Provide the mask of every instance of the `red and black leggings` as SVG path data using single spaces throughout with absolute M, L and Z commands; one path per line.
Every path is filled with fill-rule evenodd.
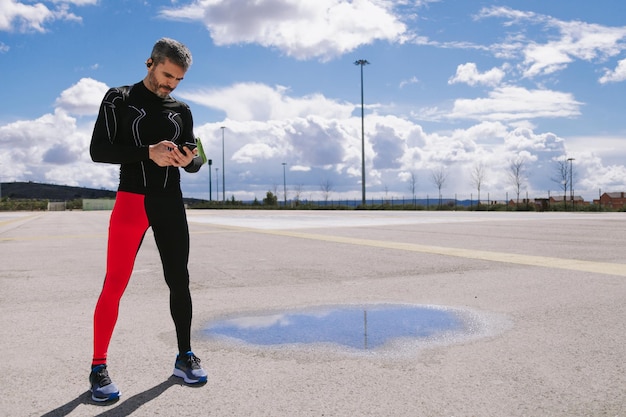
M 147 194 L 147 195 L 118 191 L 110 220 L 106 270 L 104 284 L 94 312 L 94 348 L 93 365 L 106 363 L 108 348 L 117 319 L 120 301 L 129 281 L 138 251 L 148 227 L 152 227 L 155 239 L 161 258 L 165 279 L 170 291 L 170 311 L 175 325 L 179 352 L 184 353 L 190 350 L 190 332 L 192 316 L 192 305 L 189 287 L 189 276 L 187 267 L 189 254 L 189 234 L 185 211 L 180 190 L 175 190 Z

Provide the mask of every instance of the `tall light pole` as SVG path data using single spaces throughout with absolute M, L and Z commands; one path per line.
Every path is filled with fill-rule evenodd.
M 224 134 L 225 126 L 221 126 L 222 134 L 222 185 L 223 201 L 225 204 L 225 167 L 224 146 Z
M 570 176 L 570 196 L 572 208 L 572 212 L 574 209 L 574 204 L 573 185 L 573 160 L 575 160 L 575 158 L 569 158 L 566 160 L 570 162 L 570 168 L 569 172 Z
M 283 167 L 283 172 L 284 198 L 284 202 L 286 208 L 287 203 L 286 184 L 286 163 L 284 162 L 282 163 Z
M 361 157 L 362 167 L 362 205 L 366 205 L 366 195 L 365 188 L 366 190 L 365 173 L 365 153 L 364 130 L 364 110 L 363 77 L 363 66 L 370 63 L 366 60 L 362 59 L 354 62 L 354 64 L 360 66 L 361 84 L 361 110 L 362 128 L 361 147 L 362 153 Z
M 209 172 L 209 201 L 212 201 L 212 180 L 211 176 L 212 160 L 210 159 L 208 160 Z
M 219 168 L 217 167 L 215 168 L 216 174 L 216 201 L 219 201 Z

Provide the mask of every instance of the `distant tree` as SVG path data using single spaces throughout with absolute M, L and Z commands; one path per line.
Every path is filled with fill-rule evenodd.
M 411 193 L 413 202 L 414 205 L 416 201 L 416 192 L 417 178 L 414 172 L 411 172 L 410 175 L 408 182 L 409 183 L 408 188 Z
M 303 185 L 301 184 L 297 184 L 294 188 L 293 193 L 294 191 L 294 199 L 296 203 L 299 203 L 301 199 L 301 197 L 303 190 Z
M 524 157 L 519 157 L 514 160 L 510 161 L 509 168 L 509 178 L 514 188 L 516 195 L 516 204 L 519 205 L 519 196 L 525 180 L 526 161 Z
M 482 184 L 484 180 L 485 174 L 485 168 L 482 162 L 477 162 L 474 166 L 471 172 L 471 181 L 473 186 L 477 189 L 478 195 L 478 206 L 480 206 L 480 200 L 481 202 L 480 193 Z
M 432 170 L 431 174 L 433 183 L 434 183 L 438 190 L 439 198 L 438 203 L 438 207 L 441 208 L 442 204 L 442 196 L 441 191 L 445 184 L 448 175 L 444 167 L 440 167 L 440 168 Z
M 333 185 L 331 181 L 327 179 L 320 184 L 320 190 L 322 191 L 324 198 L 325 203 L 327 203 L 330 195 L 333 189 Z
M 563 197 L 564 209 L 567 203 L 566 198 L 568 186 L 569 186 L 570 170 L 568 163 L 567 158 L 564 157 L 555 161 L 555 176 L 550 179 L 559 185 L 559 187 L 563 189 Z
M 266 196 L 263 200 L 263 204 L 269 206 L 277 206 L 278 200 L 277 196 L 273 193 L 271 191 L 267 191 Z

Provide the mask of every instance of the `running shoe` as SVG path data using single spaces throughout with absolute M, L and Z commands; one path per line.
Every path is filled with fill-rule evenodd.
M 119 390 L 115 384 L 114 384 L 109 376 L 105 365 L 100 365 L 94 368 L 93 368 L 90 374 L 89 379 L 91 385 L 92 399 L 97 402 L 104 402 L 117 399 L 121 395 Z
M 200 364 L 201 360 L 192 353 L 194 352 L 189 351 L 184 356 L 177 355 L 175 363 L 173 375 L 177 377 L 183 378 L 184 382 L 188 384 L 192 384 L 203 383 L 207 381 L 207 374 Z

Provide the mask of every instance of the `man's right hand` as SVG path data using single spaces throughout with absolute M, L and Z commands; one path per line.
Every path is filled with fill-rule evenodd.
M 171 150 L 177 146 L 173 141 L 164 140 L 156 144 L 149 146 L 149 158 L 156 163 L 159 167 L 165 167 L 175 165 L 176 162 L 175 158 L 172 154 Z

